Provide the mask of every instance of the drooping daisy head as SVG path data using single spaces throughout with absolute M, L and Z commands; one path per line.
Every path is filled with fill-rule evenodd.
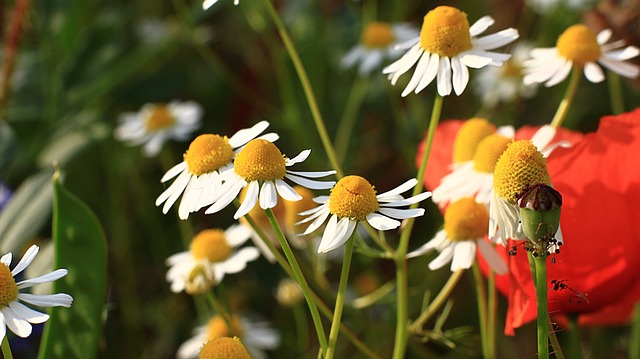
M 249 261 L 253 261 L 259 257 L 259 251 L 254 247 L 246 247 L 238 249 L 251 235 L 251 231 L 243 225 L 233 225 L 225 231 L 218 229 L 209 229 L 201 231 L 193 238 L 188 251 L 178 253 L 169 257 L 166 262 L 170 267 L 166 275 L 167 280 L 171 283 L 171 290 L 176 293 L 184 291 L 190 294 L 196 294 L 203 293 L 222 280 L 225 274 L 237 273 L 243 270 Z
M 497 66 L 502 66 L 505 61 L 509 59 L 510 55 L 487 51 L 506 45 L 518 38 L 517 30 L 511 28 L 488 36 L 476 38 L 495 22 L 491 17 L 485 16 L 470 26 L 466 14 L 456 8 L 447 6 L 439 6 L 425 15 L 420 36 L 413 41 L 407 42 L 399 47 L 410 48 L 405 55 L 397 61 L 384 69 L 383 73 L 387 74 L 393 86 L 401 76 L 417 63 L 416 69 L 406 88 L 402 93 L 403 97 L 412 92 L 419 93 L 436 78 L 438 93 L 442 96 L 450 95 L 452 88 L 458 96 L 463 92 L 469 81 L 468 67 L 481 68 L 488 65 Z
M 486 205 L 476 202 L 472 197 L 465 197 L 453 202 L 447 207 L 444 217 L 444 228 L 438 232 L 432 240 L 414 251 L 410 252 L 407 257 L 412 258 L 426 253 L 435 248 L 440 254 L 429 265 L 430 270 L 436 270 L 451 262 L 451 271 L 454 272 L 461 269 L 469 269 L 475 261 L 477 249 L 481 253 L 495 272 L 499 274 L 507 273 L 507 266 L 490 244 L 484 240 L 489 224 L 489 214 Z
M 402 219 L 417 217 L 424 214 L 424 209 L 400 209 L 394 208 L 411 205 L 430 197 L 431 193 L 427 192 L 406 199 L 400 195 L 417 185 L 417 179 L 411 179 L 393 190 L 377 195 L 373 186 L 365 178 L 351 174 L 339 180 L 332 189 L 330 196 L 318 197 L 314 200 L 322 205 L 300 214 L 309 217 L 298 223 L 304 223 L 314 220 L 302 235 L 310 234 L 316 230 L 329 218 L 328 222 L 323 234 L 318 253 L 325 253 L 339 247 L 345 243 L 353 233 L 359 222 L 366 221 L 373 227 L 381 231 L 399 228 Z
M 143 145 L 143 155 L 150 157 L 156 156 L 160 151 L 164 143 L 170 139 L 181 141 L 187 140 L 201 125 L 201 120 L 203 111 L 201 106 L 194 101 L 182 102 L 174 101 L 168 104 L 145 104 L 138 113 L 125 113 L 120 116 L 120 124 L 114 131 L 115 138 L 130 145 Z
M 231 359 L 251 359 L 250 355 L 238 337 L 220 337 L 208 341 L 202 348 L 199 353 L 199 359 L 220 359 L 224 358 Z
M 544 83 L 548 87 L 555 85 L 564 80 L 573 68 L 582 69 L 585 76 L 590 82 L 598 83 L 604 80 L 604 74 L 598 63 L 623 76 L 631 78 L 637 77 L 640 72 L 640 68 L 625 61 L 640 55 L 640 49 L 633 46 L 622 48 L 624 41 L 618 41 L 607 44 L 612 34 L 612 30 L 606 29 L 595 35 L 586 25 L 578 24 L 570 27 L 560 35 L 554 48 L 538 48 L 531 51 L 531 59 L 524 62 L 526 76 L 523 80 L 525 84 Z
M 11 271 L 10 267 L 12 259 L 12 253 L 7 253 L 0 258 L 0 342 L 4 339 L 7 327 L 18 336 L 24 338 L 28 337 L 32 331 L 32 324 L 44 323 L 49 319 L 49 315 L 32 309 L 22 303 L 26 303 L 41 307 L 52 307 L 57 306 L 70 307 L 74 298 L 64 293 L 45 295 L 39 295 L 21 292 L 22 289 L 33 287 L 38 284 L 49 283 L 66 276 L 68 272 L 66 269 L 59 269 L 41 276 L 16 282 L 15 277 L 21 273 L 32 263 L 39 251 L 39 246 L 32 245 L 26 252 L 22 258 Z
M 212 204 L 220 194 L 219 190 L 222 185 L 222 173 L 231 170 L 233 160 L 238 152 L 250 141 L 259 136 L 269 125 L 267 121 L 262 121 L 250 128 L 241 130 L 229 138 L 215 134 L 203 134 L 194 139 L 183 156 L 183 161 L 172 168 L 162 177 L 161 182 L 165 182 L 177 176 L 174 182 L 156 199 L 156 207 L 164 203 L 162 210 L 165 215 L 182 194 L 182 197 L 178 211 L 179 219 L 186 219 L 190 213 L 194 212 L 205 206 Z M 274 133 L 269 133 L 258 137 L 265 141 L 277 141 L 278 135 Z
M 360 43 L 355 46 L 341 59 L 341 66 L 348 68 L 358 65 L 358 71 L 361 76 L 365 76 L 369 74 L 380 66 L 384 60 L 389 59 L 395 60 L 403 52 L 395 46 L 418 36 L 418 30 L 409 25 L 401 23 L 371 22 L 366 25 L 363 29 Z
M 276 206 L 278 202 L 278 195 L 289 201 L 298 201 L 303 198 L 289 185 L 285 182 L 285 178 L 302 186 L 313 189 L 327 189 L 333 187 L 334 181 L 317 181 L 309 178 L 317 178 L 335 174 L 335 171 L 311 172 L 303 172 L 291 171 L 286 168 L 304 161 L 309 156 L 310 150 L 303 151 L 297 156 L 291 159 L 286 158 L 280 151 L 276 145 L 266 140 L 258 139 L 249 142 L 237 155 L 232 169 L 224 175 L 224 183 L 219 191 L 220 196 L 205 212 L 209 214 L 218 212 L 223 209 L 237 197 L 242 188 L 248 186 L 246 196 L 233 217 L 237 219 L 248 213 L 258 202 L 261 209 L 270 209 Z

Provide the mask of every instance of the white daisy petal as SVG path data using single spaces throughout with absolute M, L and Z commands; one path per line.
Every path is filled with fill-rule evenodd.
M 453 87 L 456 95 L 461 95 L 467 85 L 469 81 L 469 73 L 467 67 L 461 63 L 458 57 L 453 57 L 451 60 L 452 69 L 453 77 Z
M 4 338 L 6 334 L 6 322 L 4 316 L 0 310 L 0 340 L 4 340 Z
M 603 72 L 601 68 L 596 64 L 593 62 L 589 62 L 585 64 L 584 69 L 583 71 L 585 76 L 590 82 L 594 83 L 598 83 L 604 81 L 605 77 Z
M 22 272 L 33 260 L 36 256 L 38 254 L 39 248 L 37 245 L 34 245 L 30 246 L 14 269 L 11 272 L 13 276 L 15 276 Z
M 397 219 L 402 219 L 413 218 L 418 217 L 424 215 L 425 210 L 423 208 L 409 209 L 402 209 L 388 208 L 380 207 L 379 212 L 389 217 Z
M 455 272 L 461 269 L 467 269 L 471 267 L 475 260 L 476 254 L 476 241 L 470 240 L 465 241 L 460 241 L 456 243 L 454 251 L 453 259 L 451 265 L 451 271 Z
M 428 86 L 436 77 L 438 72 L 438 68 L 440 61 L 439 54 L 431 54 L 429 57 L 429 62 L 419 83 L 415 90 L 416 93 L 418 93 Z M 425 56 L 427 55 L 425 52 Z
M 451 82 L 451 65 L 449 57 L 444 57 L 440 59 L 437 77 L 437 89 L 440 96 L 448 96 L 451 92 L 452 87 Z
M 259 201 L 261 209 L 267 209 L 275 207 L 277 204 L 277 194 L 275 184 L 271 181 L 265 181 L 262 186 L 260 190 Z
M 267 129 L 270 124 L 266 121 L 261 121 L 250 128 L 244 129 L 238 131 L 233 135 L 229 139 L 229 145 L 234 149 L 244 145 L 256 137 Z
M 296 201 L 302 200 L 302 196 L 297 193 L 291 186 L 284 181 L 282 180 L 276 180 L 276 186 L 277 190 L 281 197 L 282 197 L 286 200 L 295 202 Z
M 258 199 L 260 191 L 260 187 L 259 182 L 254 180 L 249 183 L 245 196 L 241 204 L 237 210 L 234 215 L 234 219 L 237 219 L 245 215 L 251 211 L 254 207 Z
M 0 258 L 0 261 L 1 263 L 7 265 L 5 266 L 10 266 L 12 259 L 12 253 L 8 253 L 4 255 Z
M 15 312 L 11 309 L 6 307 L 1 310 L 4 315 L 6 322 L 7 327 L 15 334 L 21 338 L 25 338 L 29 336 L 32 331 L 32 327 L 30 323 L 23 319 L 17 316 Z
M 486 261 L 490 266 L 494 272 L 499 275 L 507 274 L 508 270 L 507 265 L 493 247 L 492 245 L 486 242 L 482 239 L 478 239 L 477 242 L 478 249 Z
M 65 269 L 59 269 L 55 271 L 38 277 L 25 280 L 18 282 L 17 286 L 19 289 L 31 287 L 38 284 L 47 283 L 54 281 L 67 275 L 68 271 Z
M 566 61 L 557 71 L 545 84 L 546 87 L 551 87 L 561 82 L 566 79 L 570 72 L 573 65 L 574 64 L 570 61 Z
M 225 230 L 225 236 L 228 243 L 231 247 L 237 247 L 244 243 L 251 237 L 252 233 L 251 228 L 245 225 L 241 224 L 236 224 L 231 226 Z
M 325 189 L 331 189 L 335 185 L 336 181 L 317 181 L 308 179 L 288 173 L 284 176 L 297 184 L 310 189 L 322 190 Z
M 163 177 L 161 178 L 160 182 L 163 183 L 175 177 L 181 173 L 188 168 L 188 164 L 184 161 L 180 163 L 179 163 L 167 171 Z
M 442 249 L 442 250 L 438 256 L 427 265 L 430 270 L 435 270 L 439 269 L 443 267 L 450 262 L 453 257 L 454 251 L 454 246 L 450 245 Z
M 45 307 L 53 306 L 57 306 L 70 307 L 73 299 L 70 295 L 63 293 L 54 294 L 46 295 L 36 295 L 25 293 L 18 293 L 18 299 L 19 299 L 33 305 Z
M 220 269 L 225 273 L 232 274 L 237 273 L 245 269 L 248 262 L 255 260 L 260 257 L 260 253 L 257 248 L 253 247 L 244 247 L 236 252 L 224 262 L 215 264 L 216 269 Z
M 401 94 L 401 97 L 406 97 L 410 93 L 416 89 L 426 70 L 428 66 L 430 57 L 429 54 L 425 52 L 420 58 L 417 65 L 416 69 L 408 84 Z
M 394 229 L 400 226 L 401 222 L 387 217 L 377 213 L 371 213 L 365 217 L 369 224 L 376 229 L 383 231 Z
M 408 180 L 399 186 L 391 190 L 382 193 L 378 195 L 377 194 L 377 199 L 381 201 L 386 197 L 390 197 L 398 195 L 408 191 L 414 187 L 418 182 L 416 178 L 413 178 Z
M 605 29 L 601 31 L 596 35 L 596 40 L 599 45 L 602 45 L 609 41 L 612 35 L 612 30 L 610 29 Z
M 379 201 L 382 207 L 396 207 L 407 206 L 412 204 L 421 202 L 422 201 L 431 197 L 432 193 L 430 192 L 424 192 L 422 193 L 417 195 L 409 198 L 391 202 L 387 203 L 385 203 L 381 200 Z
M 516 40 L 519 36 L 517 30 L 512 28 L 508 28 L 497 33 L 479 38 L 472 39 L 473 47 L 484 50 L 490 50 L 498 48 L 506 45 Z
M 303 162 L 307 159 L 311 152 L 311 149 L 306 149 L 308 150 L 304 150 L 298 154 L 298 155 L 291 159 L 287 159 L 286 162 L 286 167 L 291 166 L 297 163 L 299 163 Z
M 307 172 L 293 171 L 287 170 L 287 173 L 299 176 L 301 176 L 309 178 L 318 178 L 325 177 L 331 175 L 336 174 L 336 170 L 325 171 Z
M 50 317 L 48 314 L 39 312 L 28 307 L 16 301 L 9 303 L 9 307 L 17 316 L 26 320 L 32 324 L 38 324 L 46 322 Z
M 629 63 L 618 61 L 610 60 L 606 58 L 602 58 L 598 60 L 603 66 L 608 67 L 608 69 L 625 77 L 632 78 L 636 78 L 640 73 L 640 68 L 636 65 Z
M 470 26 L 469 31 L 471 36 L 474 37 L 482 33 L 487 30 L 490 26 L 494 24 L 494 19 L 490 16 L 484 16 L 479 19 L 472 25 Z

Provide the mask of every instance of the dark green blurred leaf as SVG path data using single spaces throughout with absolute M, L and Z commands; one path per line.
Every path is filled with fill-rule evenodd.
M 15 137 L 11 128 L 6 122 L 0 120 L 0 175 L 1 173 L 0 179 L 6 179 L 6 169 L 14 156 L 15 148 Z
M 68 269 L 69 275 L 53 283 L 53 293 L 64 292 L 70 294 L 75 298 L 71 308 L 52 308 L 51 317 L 46 326 L 39 358 L 79 358 L 88 359 L 97 357 L 99 339 L 101 334 L 101 319 L 105 299 L 107 275 L 106 270 L 106 239 L 101 225 L 94 213 L 84 203 L 63 187 L 58 176 L 54 176 L 54 184 L 53 238 L 56 248 L 55 267 Z

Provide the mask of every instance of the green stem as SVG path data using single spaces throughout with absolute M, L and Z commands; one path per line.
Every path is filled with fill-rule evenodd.
M 491 270 L 489 272 L 487 288 L 488 294 L 488 298 L 487 313 L 488 311 L 487 320 L 488 350 L 489 358 L 494 358 L 496 353 L 495 349 L 496 341 L 496 319 L 497 299 L 497 295 L 495 277 L 495 272 Z
M 630 335 L 629 342 L 629 359 L 640 359 L 640 302 L 635 304 L 633 318 Z
M 567 330 L 568 338 L 568 357 L 571 359 L 577 359 L 582 358 L 580 340 L 580 330 L 577 321 L 577 315 L 569 315 L 568 320 L 568 326 Z
M 491 358 L 489 351 L 488 332 L 488 328 L 487 297 L 482 274 L 476 261 L 472 267 L 476 290 L 479 321 L 480 335 L 483 357 L 487 359 Z
M 319 110 L 318 104 L 306 71 L 287 31 L 278 14 L 270 0 L 264 0 L 267 10 L 275 25 L 279 33 L 293 64 L 302 86 L 317 130 L 322 142 L 331 166 L 336 170 L 338 178 L 342 178 L 344 175 L 335 153 L 333 146 L 327 132 L 324 121 Z
M 459 270 L 452 273 L 450 277 L 443 287 L 439 293 L 429 305 L 426 309 L 410 327 L 411 332 L 420 332 L 424 326 L 424 325 L 436 312 L 446 301 L 449 296 L 464 272 L 464 270 Z
M 548 309 L 547 277 L 546 272 L 546 255 L 539 255 L 534 257 L 531 253 L 527 253 L 531 258 L 532 256 L 535 267 L 535 286 L 537 301 L 537 331 L 538 353 L 538 358 L 543 359 L 549 358 L 549 340 Z
M 309 339 L 308 334 L 308 322 L 306 314 L 302 306 L 297 304 L 292 307 L 293 312 L 296 330 L 296 336 L 299 348 L 300 353 L 300 357 L 305 357 L 305 353 L 308 343 Z
M 344 160 L 348 151 L 348 147 L 357 118 L 358 110 L 360 108 L 366 92 L 369 81 L 368 77 L 357 76 L 349 94 L 345 108 L 336 133 L 335 146 L 339 162 L 344 164 Z
M 13 358 L 9 342 L 8 341 L 8 340 L 6 333 L 2 341 L 1 348 L 4 359 L 13 359 Z
M 621 79 L 620 75 L 616 73 L 611 71 L 607 71 L 608 81 L 607 80 L 608 85 L 612 114 L 617 115 L 624 112 L 625 108 L 622 87 Z
M 551 123 L 551 124 L 555 129 L 561 127 L 562 123 L 565 119 L 569 109 L 573 101 L 579 83 L 582 76 L 582 68 L 575 66 L 572 70 L 570 81 L 563 98 Z
M 327 353 L 327 343 L 324 330 L 315 299 L 302 272 L 291 248 L 282 231 L 272 210 L 270 208 L 265 210 L 265 212 L 274 231 L 284 252 L 286 258 L 292 270 L 295 279 L 300 286 L 309 307 L 316 331 L 321 347 L 322 353 Z
M 398 359 L 404 358 L 407 344 L 408 316 L 408 285 L 406 256 L 409 240 L 415 219 L 410 217 L 405 223 L 405 227 L 402 232 L 395 257 L 396 269 L 397 295 L 396 312 L 396 328 L 393 358 Z M 425 148 L 417 177 L 418 182 L 414 188 L 412 196 L 414 196 L 422 192 L 423 186 L 423 181 L 434 136 L 439 121 L 442 108 L 443 97 L 436 94 L 433 106 L 426 142 Z M 411 208 L 418 207 L 415 203 Z
M 339 327 L 341 320 L 348 280 L 353 251 L 354 239 L 353 234 L 347 241 L 345 245 L 344 259 L 343 261 L 339 285 L 333 316 L 329 337 L 329 344 L 326 354 L 325 359 L 332 359 L 335 354 L 335 350 L 337 342 Z

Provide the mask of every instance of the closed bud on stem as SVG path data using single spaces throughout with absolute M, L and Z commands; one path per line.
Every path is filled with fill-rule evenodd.
M 517 197 L 517 204 L 519 208 L 523 230 L 526 236 L 536 244 L 541 240 L 547 242 L 553 239 L 559 227 L 562 202 L 562 197 L 560 193 L 547 184 L 540 183 L 536 183 L 525 188 Z

